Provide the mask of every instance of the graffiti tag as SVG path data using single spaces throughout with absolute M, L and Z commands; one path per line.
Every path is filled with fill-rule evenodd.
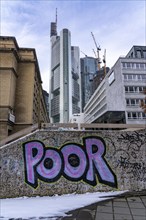
M 146 167 L 144 163 L 145 162 L 136 163 L 138 162 L 130 162 L 128 158 L 120 156 L 120 159 L 118 161 L 118 167 L 122 167 L 124 169 L 128 171 L 126 172 L 132 174 L 133 178 L 136 178 L 137 180 L 144 181 L 145 183 L 146 179 Z
M 74 143 L 65 144 L 60 148 L 45 147 L 43 143 L 39 141 L 30 141 L 23 144 L 23 148 L 25 169 L 25 182 L 34 188 L 38 187 L 38 179 L 49 183 L 57 181 L 62 175 L 67 179 L 74 182 L 77 181 L 82 180 L 87 183 L 93 186 L 97 185 L 97 177 L 99 182 L 109 186 L 117 188 L 117 180 L 115 175 L 104 157 L 106 152 L 106 147 L 105 143 L 103 139 L 98 137 L 88 137 L 83 139 L 83 145 L 78 144 Z

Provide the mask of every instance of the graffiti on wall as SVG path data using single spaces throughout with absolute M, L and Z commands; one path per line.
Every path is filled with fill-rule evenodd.
M 53 147 L 47 147 L 40 141 L 29 141 L 23 144 L 23 148 L 25 169 L 25 182 L 34 188 L 37 188 L 38 184 L 38 180 L 41 180 L 45 182 L 50 182 L 48 183 L 54 182 L 58 180 L 63 176 L 67 179 L 74 182 L 82 180 L 86 183 L 90 184 L 92 186 L 97 186 L 97 181 L 106 185 L 117 188 L 117 181 L 116 176 L 110 167 L 105 158 L 106 151 L 106 147 L 105 143 L 103 139 L 99 137 L 94 137 L 93 136 L 89 137 L 83 138 L 83 145 L 74 143 L 70 143 L 66 144 L 59 148 Z
M 146 139 L 145 133 L 139 133 L 135 131 L 134 132 L 126 133 L 122 133 L 118 136 L 117 140 L 118 142 L 117 146 L 115 143 L 117 142 L 110 137 L 109 136 L 105 137 L 108 141 L 113 150 L 113 154 L 108 155 L 107 153 L 106 158 L 113 161 L 113 168 L 120 168 L 120 173 L 122 170 L 126 177 L 126 175 L 127 175 L 134 180 L 139 181 L 146 182 L 146 165 L 144 156 L 145 154 L 145 137 Z
M 137 180 L 146 182 L 146 167 L 144 163 L 145 162 L 130 162 L 128 158 L 121 156 L 120 155 L 120 160 L 119 158 L 117 166 L 123 168 L 125 171 L 126 169 L 126 172 L 132 175 L 132 177 L 137 179 Z

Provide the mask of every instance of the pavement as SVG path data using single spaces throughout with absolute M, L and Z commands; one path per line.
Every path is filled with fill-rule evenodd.
M 66 220 L 146 220 L 146 190 L 139 192 L 128 192 L 118 196 L 114 197 L 108 197 L 108 200 L 92 204 L 88 206 L 77 209 L 73 211 L 68 212 L 66 217 L 59 218 L 57 219 Z

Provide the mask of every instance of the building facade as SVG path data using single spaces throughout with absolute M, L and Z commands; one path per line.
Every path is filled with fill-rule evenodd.
M 15 37 L 2 37 L 1 35 L 0 40 L 0 136 L 0 140 L 20 130 L 36 123 L 45 122 L 49 122 L 44 99 L 42 91 L 42 82 L 40 73 L 36 54 L 35 49 L 25 48 L 20 48 L 17 43 Z
M 50 87 L 50 91 L 49 95 L 50 101 L 49 100 L 50 111 L 49 115 L 52 123 L 60 122 L 61 123 L 69 123 L 70 119 L 74 113 L 80 113 L 80 104 L 81 106 L 80 99 L 80 76 L 79 53 L 79 48 L 71 46 L 71 34 L 68 29 L 64 29 L 60 32 L 60 36 L 57 36 L 57 32 L 55 29 L 54 23 L 51 23 L 51 35 L 50 33 L 51 41 L 51 70 Z
M 82 103 L 82 112 L 85 105 L 86 105 L 93 93 L 93 88 L 92 83 L 93 85 L 93 79 L 97 73 L 98 68 L 97 67 L 97 59 L 92 57 L 85 56 L 85 57 L 80 59 L 81 76 L 81 87 L 82 93 L 81 91 Z
M 46 106 L 48 116 L 49 118 L 49 93 L 45 90 L 43 90 L 43 94 Z
M 145 124 L 146 116 L 140 105 L 143 100 L 145 103 L 145 97 L 144 92 L 146 88 L 146 47 L 140 46 L 133 46 L 132 48 L 126 56 L 118 59 L 114 66 L 113 66 L 97 88 L 95 92 L 92 96 L 87 104 L 84 109 L 85 115 L 85 123 L 116 123 L 137 124 Z

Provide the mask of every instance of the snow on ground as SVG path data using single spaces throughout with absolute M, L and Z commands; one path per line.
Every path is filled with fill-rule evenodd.
M 32 197 L 30 198 L 26 197 L 7 199 L 1 199 L 0 208 L 0 219 L 2 220 L 6 220 L 10 218 L 21 218 L 25 219 L 32 218 L 38 219 L 40 217 L 48 217 L 63 216 L 67 215 L 65 213 L 72 210 L 79 208 L 101 201 L 106 200 L 108 196 L 115 196 L 123 193 L 126 191 L 117 191 L 115 192 L 98 192 L 94 193 L 78 194 L 71 194 L 59 196 L 58 195 L 50 197 L 46 196 L 47 197 Z M 103 197 L 104 195 L 104 198 L 100 198 Z

